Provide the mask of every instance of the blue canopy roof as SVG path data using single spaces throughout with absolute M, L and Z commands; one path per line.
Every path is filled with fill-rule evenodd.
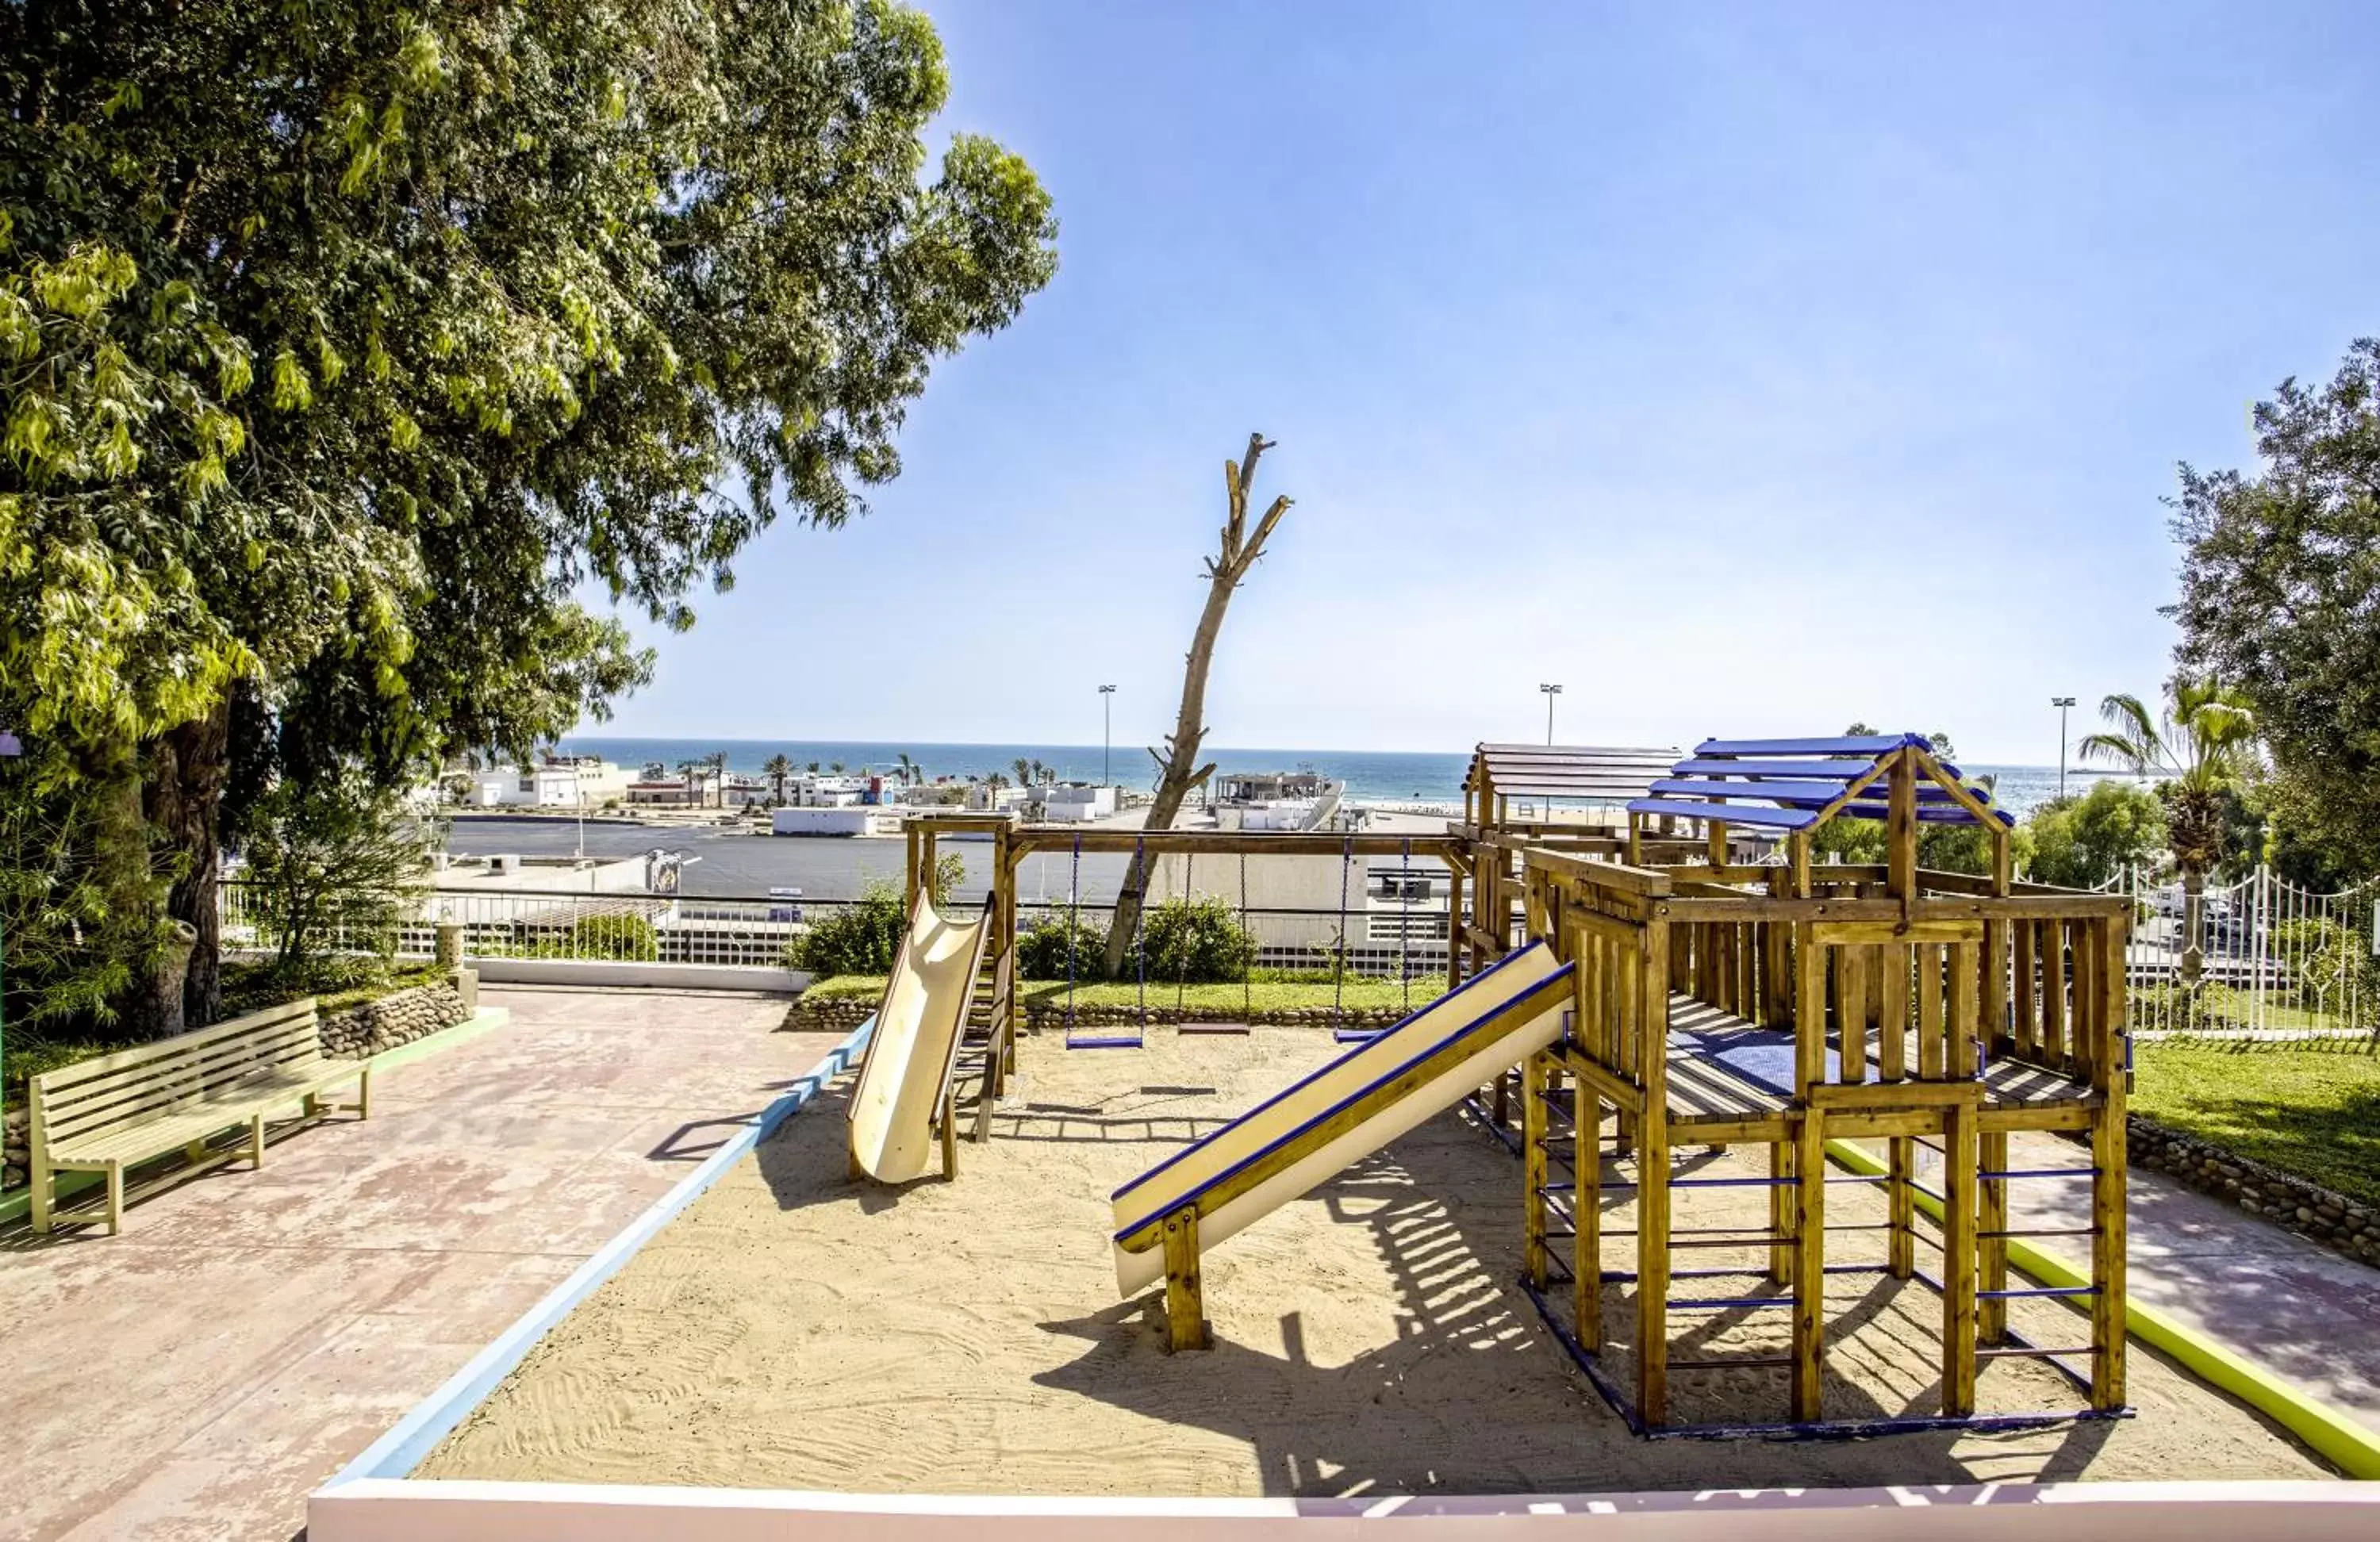
M 1714 820 L 1791 832 L 1809 828 L 1859 780 L 1873 775 L 1886 759 L 1906 748 L 1933 754 L 1930 739 L 1918 734 L 1705 741 L 1653 785 L 1652 795 L 1629 801 L 1630 813 Z M 1983 822 L 1952 790 L 1927 778 L 1918 785 L 1918 818 L 1925 823 L 1974 825 Z M 1889 810 L 1881 777 L 1835 809 L 1835 816 L 1883 820 Z M 1989 787 L 1967 780 L 1956 766 L 1936 759 L 1941 771 L 2005 827 L 2016 823 L 2012 815 L 1993 806 Z

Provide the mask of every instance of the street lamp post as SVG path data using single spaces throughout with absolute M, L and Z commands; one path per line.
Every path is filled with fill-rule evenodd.
M 1547 714 L 1547 746 L 1551 747 L 1554 741 L 1554 698 L 1561 693 L 1563 688 L 1560 684 L 1549 683 L 1541 683 L 1537 688 L 1546 696 Z
M 2068 747 L 2067 711 L 2076 704 L 2076 698 L 2070 696 L 2052 697 L 2051 704 L 2058 710 L 2060 714 L 2060 736 L 2058 795 L 2062 802 L 2067 793 L 2067 762 Z
M 1098 688 L 1102 698 L 1103 713 L 1102 785 L 1112 785 L 1111 771 L 1111 716 L 1112 698 L 1117 688 L 1114 684 L 1102 684 Z

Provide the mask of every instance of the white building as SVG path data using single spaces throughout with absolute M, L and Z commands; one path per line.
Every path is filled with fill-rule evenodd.
M 1116 789 L 1111 785 L 1095 785 L 1079 783 L 1064 783 L 1045 785 L 1037 789 L 1041 806 L 1040 818 L 1050 822 L 1078 822 L 1108 817 L 1116 811 Z
M 779 836 L 840 837 L 896 834 L 901 829 L 902 816 L 897 810 L 856 805 L 847 806 L 777 807 L 771 814 L 771 834 Z
M 595 759 L 549 759 L 525 770 L 508 769 L 464 773 L 468 788 L 461 801 L 473 807 L 520 807 L 557 808 L 598 807 L 608 800 L 624 798 L 631 786 L 625 771 Z

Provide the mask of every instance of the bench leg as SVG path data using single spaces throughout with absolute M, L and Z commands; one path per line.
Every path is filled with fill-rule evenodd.
M 356 1111 L 359 1119 L 368 1120 L 370 1116 L 370 1067 L 367 1064 L 359 1074 L 358 1085 L 358 1099 Z
M 301 1098 L 301 1116 L 309 1121 L 321 1117 L 323 1111 L 323 1104 L 320 1095 L 313 1093 L 306 1093 Z
M 124 1194 L 123 1168 L 120 1163 L 113 1163 L 105 1170 L 106 1186 L 106 1213 L 108 1234 L 114 1236 L 120 1232 Z
M 249 1154 L 252 1170 L 261 1169 L 263 1164 L 265 1131 L 265 1115 L 260 1111 L 250 1116 Z
M 31 1170 L 30 1222 L 33 1232 L 38 1234 L 47 1234 L 54 1229 L 52 1220 L 54 1173 L 45 1164 L 36 1160 Z

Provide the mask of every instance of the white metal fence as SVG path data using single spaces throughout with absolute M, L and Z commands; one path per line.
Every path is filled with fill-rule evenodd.
M 2279 1038 L 2380 1035 L 2380 877 L 2336 892 L 2318 892 L 2289 882 L 2262 866 L 2236 882 L 2206 884 L 2195 908 L 2174 876 L 2137 868 L 2099 887 L 2134 901 L 2127 968 L 2132 1032 Z M 2193 921 L 2197 958 L 2190 958 Z
M 790 966 L 787 948 L 820 920 L 856 902 L 849 899 L 729 898 L 432 888 L 392 928 L 370 928 L 340 919 L 340 906 L 331 904 L 311 944 L 316 950 L 418 959 L 433 957 L 439 924 L 459 923 L 465 957 L 614 960 L 772 967 Z M 1258 968 L 1327 971 L 1341 958 L 1351 974 L 1390 977 L 1442 976 L 1448 965 L 1444 901 L 1368 905 L 1359 898 L 1345 911 L 1273 907 L 1235 908 L 1235 919 L 1255 937 Z M 222 938 L 226 948 L 271 953 L 279 943 L 271 914 L 252 883 L 229 880 L 218 887 Z M 1080 924 L 1104 931 L 1112 917 L 1111 905 L 1052 901 L 1021 903 L 1020 928 L 1062 918 L 1072 910 Z

